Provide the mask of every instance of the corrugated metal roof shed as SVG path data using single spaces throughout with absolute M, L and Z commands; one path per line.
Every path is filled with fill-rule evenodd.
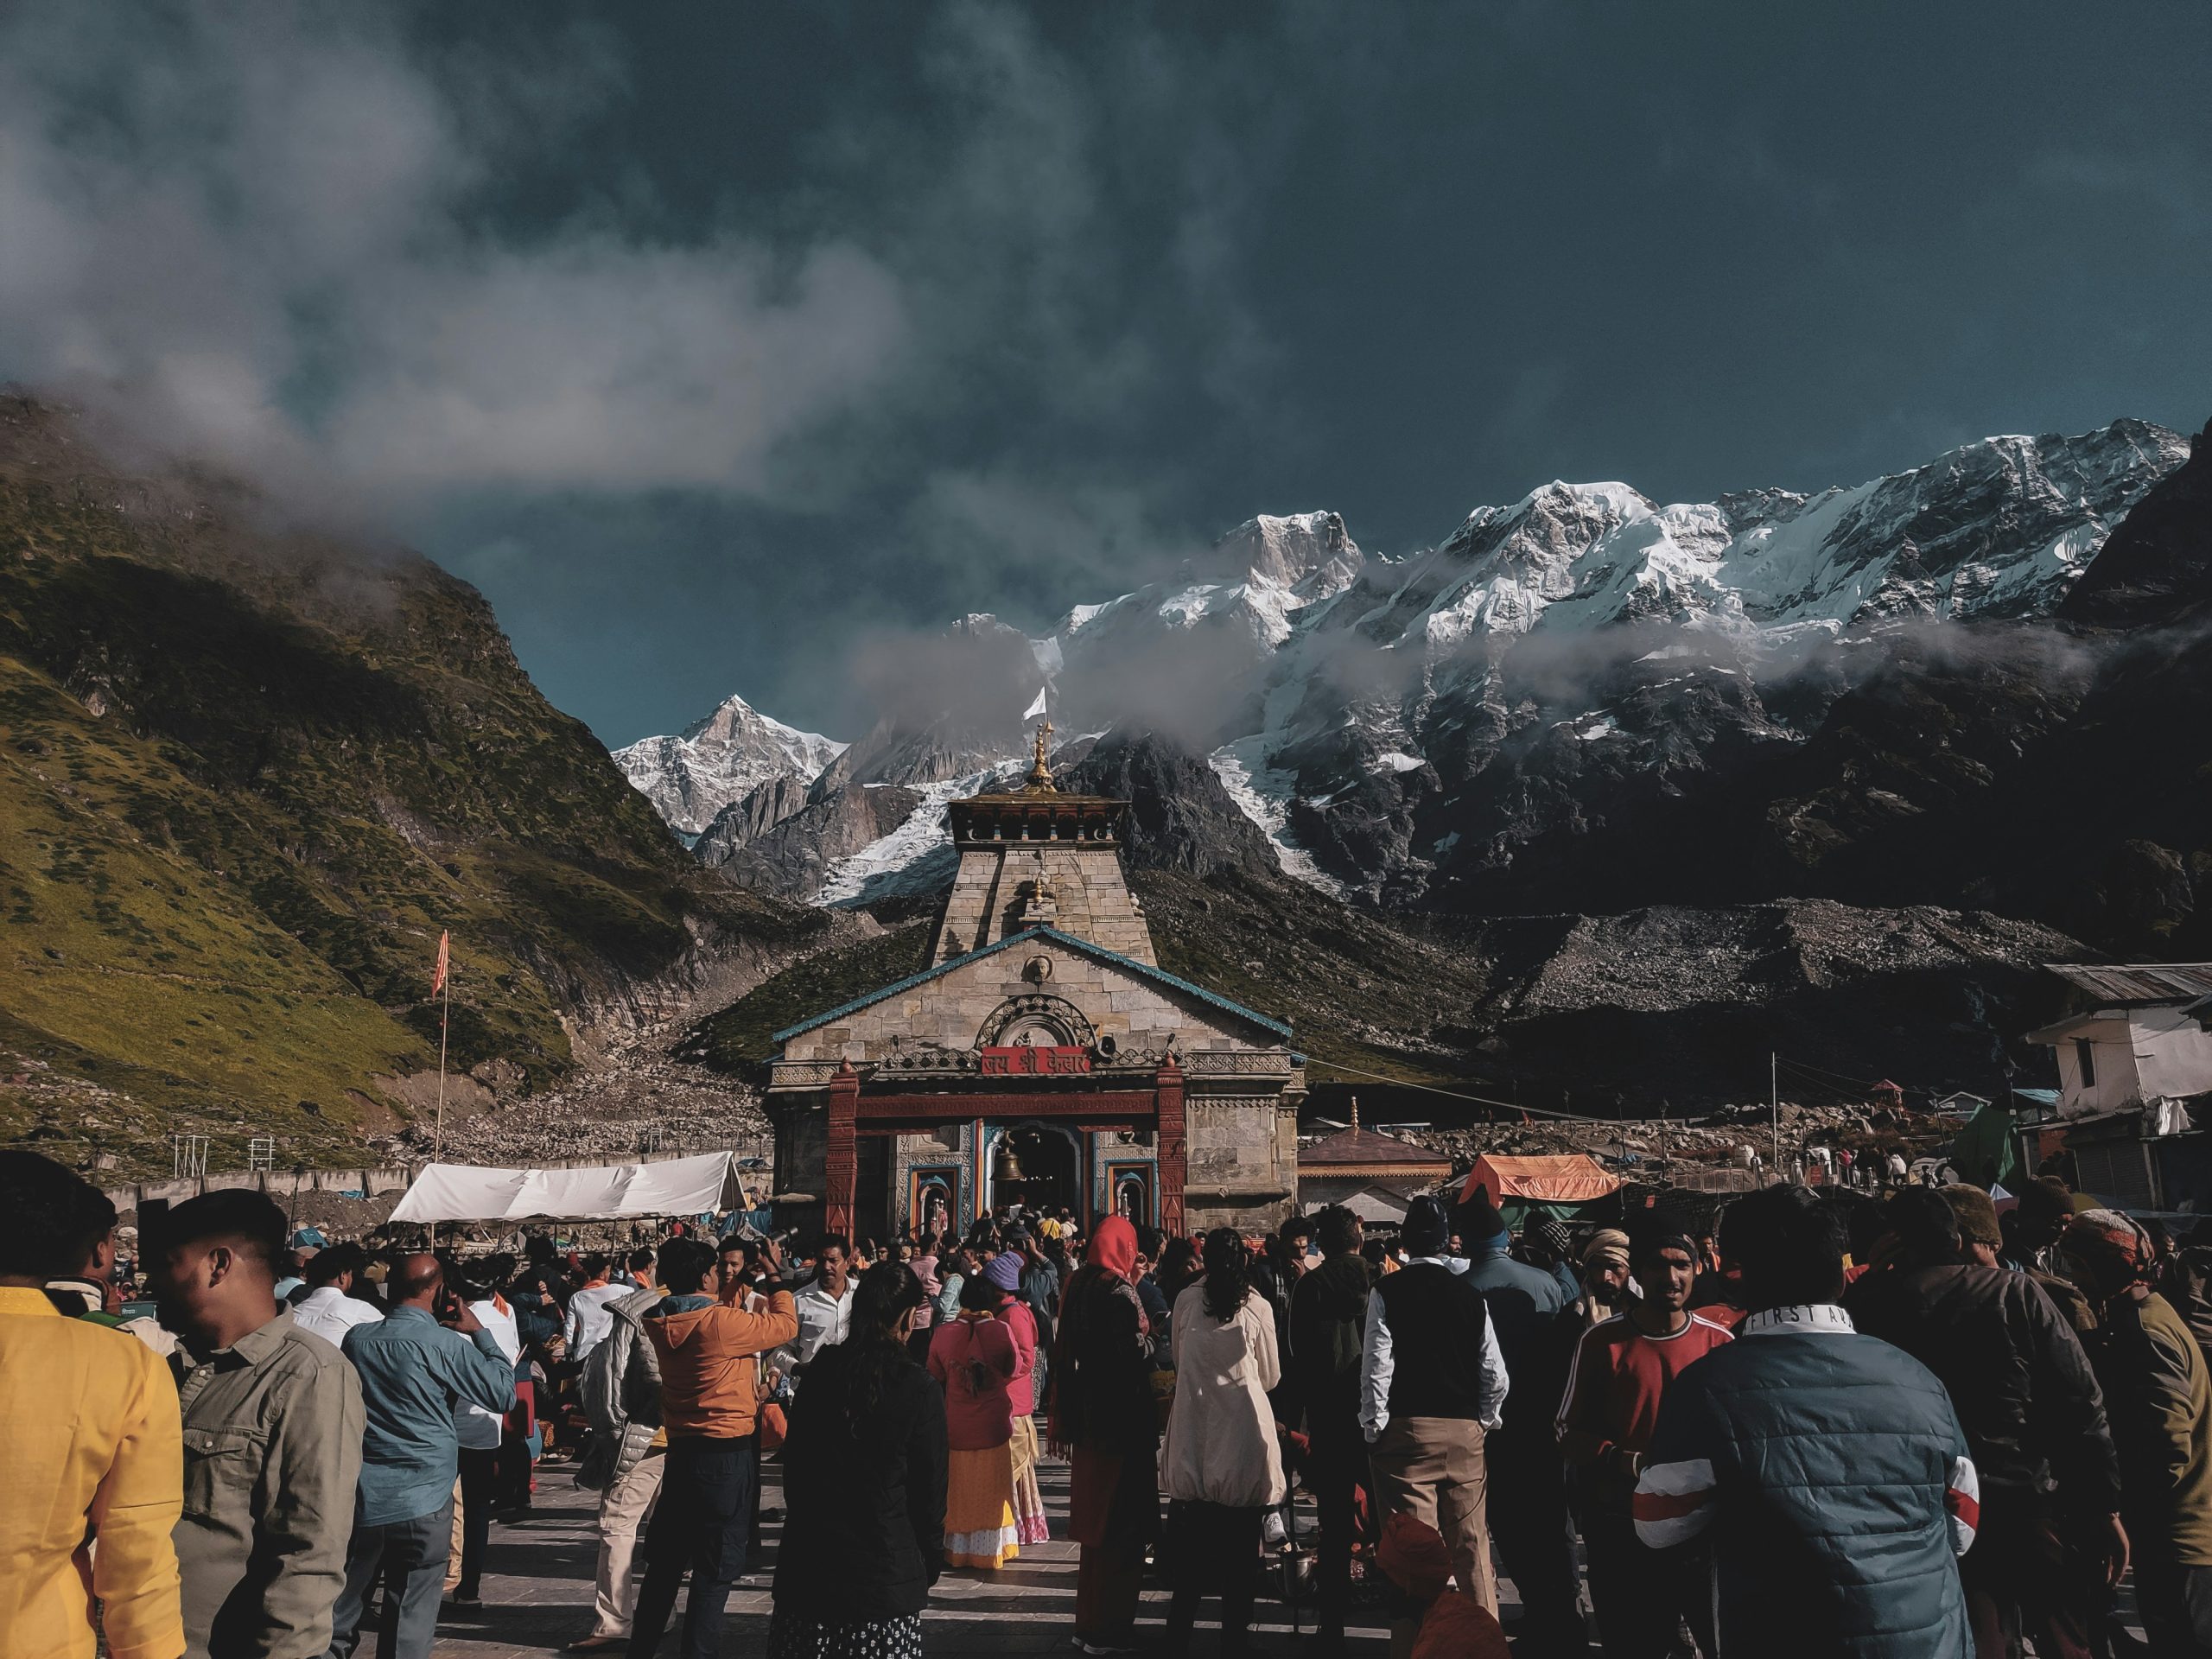
M 2212 995 L 2212 963 L 2191 963 L 2099 965 L 2049 963 L 2045 968 L 2100 1004 L 2121 1005 L 2190 1002 Z

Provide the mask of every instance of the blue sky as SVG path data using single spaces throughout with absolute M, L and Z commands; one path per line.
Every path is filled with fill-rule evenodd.
M 613 743 L 679 726 L 734 690 L 780 716 L 849 737 L 871 715 L 862 657 L 971 610 L 1033 626 L 1148 577 L 1253 512 L 1337 508 L 1370 552 L 1403 552 L 1549 479 L 1620 478 L 1662 499 L 1860 480 L 1993 431 L 2081 430 L 2130 414 L 2196 430 L 2212 412 L 2212 7 L 2185 0 L 2123 7 L 848 3 L 380 9 L 87 7 L 57 0 L 11 10 L 0 48 L 0 373 L 66 389 L 319 511 L 404 538 L 485 588 L 543 688 Z

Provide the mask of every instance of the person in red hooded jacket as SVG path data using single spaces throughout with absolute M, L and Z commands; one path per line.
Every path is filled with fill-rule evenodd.
M 1148 1375 L 1155 1342 L 1133 1282 L 1137 1239 L 1133 1224 L 1118 1215 L 1101 1220 L 1080 1268 L 1065 1291 L 1052 1370 L 1055 1380 L 1052 1440 L 1071 1458 L 1070 1535 L 1081 1545 L 1076 1612 L 1076 1648 L 1091 1655 L 1135 1652 L 1135 1620 L 1141 1590 L 1144 1549 L 1158 1531 L 1157 1421 Z

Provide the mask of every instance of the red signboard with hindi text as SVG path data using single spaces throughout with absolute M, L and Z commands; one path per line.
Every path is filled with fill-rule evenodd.
M 1020 1046 L 981 1048 L 981 1073 L 985 1076 L 1020 1076 L 1087 1074 L 1092 1065 L 1089 1049 L 1075 1046 Z

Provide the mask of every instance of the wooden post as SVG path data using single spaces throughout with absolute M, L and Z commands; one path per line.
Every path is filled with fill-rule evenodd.
M 1185 1113 L 1185 1081 L 1182 1071 L 1171 1056 L 1162 1062 L 1156 1077 L 1155 1100 L 1160 1211 L 1161 1230 L 1173 1238 L 1185 1231 L 1185 1193 L 1187 1169 Z
M 861 1079 L 849 1060 L 845 1060 L 830 1082 L 827 1113 L 827 1145 L 825 1157 L 825 1231 L 852 1236 L 857 1171 L 857 1103 Z

